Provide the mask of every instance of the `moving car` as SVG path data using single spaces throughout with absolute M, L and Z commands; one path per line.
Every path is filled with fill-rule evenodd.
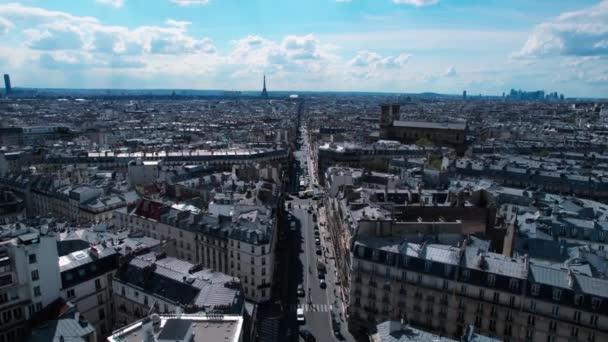
M 297 318 L 297 322 L 300 324 L 304 324 L 305 322 L 304 310 L 301 306 L 297 308 L 296 316 Z
M 325 289 L 327 287 L 326 283 L 324 279 L 320 279 L 320 283 L 319 284 L 320 288 Z

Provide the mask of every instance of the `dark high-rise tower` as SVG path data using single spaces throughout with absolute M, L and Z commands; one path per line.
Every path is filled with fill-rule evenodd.
M 9 74 L 4 74 L 5 92 L 7 95 L 11 93 L 11 87 L 10 78 Z
M 266 86 L 266 79 L 264 74 L 263 83 L 263 89 L 261 95 L 264 98 L 268 98 L 268 94 Z

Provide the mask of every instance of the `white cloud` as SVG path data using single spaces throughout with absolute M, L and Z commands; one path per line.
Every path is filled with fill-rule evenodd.
M 3 35 L 8 33 L 14 26 L 11 22 L 6 19 L 2 17 L 0 17 L 0 35 Z
M 178 55 L 183 54 L 204 54 L 215 53 L 216 49 L 212 41 L 206 37 L 198 39 L 187 34 L 187 23 L 171 20 L 166 21 L 168 26 L 142 26 L 131 29 L 121 26 L 111 26 L 100 23 L 96 18 L 74 16 L 64 12 L 52 11 L 34 7 L 28 7 L 18 4 L 5 4 L 0 6 L 0 15 L 16 20 L 28 28 L 23 31 L 27 38 L 26 45 L 32 49 L 49 51 L 56 50 L 76 50 L 106 54 L 127 54 L 131 55 L 146 54 Z
M 208 4 L 210 0 L 170 0 L 170 2 L 174 3 L 180 6 L 200 5 L 204 5 Z
M 394 3 L 399 4 L 403 4 L 412 5 L 418 7 L 431 5 L 436 4 L 440 1 L 438 0 L 393 0 Z
M 444 77 L 452 77 L 456 76 L 457 73 L 455 67 L 453 66 L 449 66 L 445 71 L 443 74 Z
M 583 56 L 608 55 L 608 1 L 603 1 L 597 5 L 577 11 L 563 13 L 556 18 L 542 23 L 536 26 L 521 49 L 512 55 L 515 57 L 537 57 L 560 56 Z
M 121 8 L 124 4 L 124 0 L 96 0 L 96 2 L 102 4 L 109 5 L 115 8 Z
M 169 26 L 173 26 L 176 27 L 183 28 L 185 29 L 186 27 L 191 25 L 192 23 L 188 21 L 179 21 L 172 19 L 168 19 L 164 22 Z

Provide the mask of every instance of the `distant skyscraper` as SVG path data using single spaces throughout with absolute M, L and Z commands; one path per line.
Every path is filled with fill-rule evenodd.
M 463 99 L 467 100 L 466 99 L 467 97 L 467 92 L 465 89 L 463 92 Z
M 10 78 L 9 74 L 4 74 L 5 90 L 5 92 L 7 95 L 11 93 L 11 87 Z
M 266 79 L 264 74 L 263 83 L 263 89 L 261 95 L 264 98 L 268 98 L 268 94 L 266 86 Z

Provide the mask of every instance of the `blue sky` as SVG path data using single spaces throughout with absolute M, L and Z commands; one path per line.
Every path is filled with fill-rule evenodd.
M 470 94 L 499 94 L 512 88 L 563 92 L 567 96 L 606 96 L 608 89 L 608 1 L 505 0 L 298 0 L 29 0 L 20 2 L 0 1 L 0 73 L 10 73 L 14 86 L 35 87 L 235 89 L 250 90 L 260 89 L 262 75 L 267 74 L 269 90 L 307 90 L 370 91 L 459 93 L 466 89 Z

